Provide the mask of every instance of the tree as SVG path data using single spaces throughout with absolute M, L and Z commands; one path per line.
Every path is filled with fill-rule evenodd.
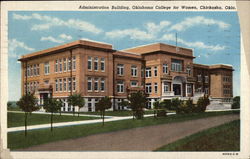
M 158 110 L 160 106 L 160 102 L 159 101 L 155 101 L 153 104 L 154 112 L 154 118 L 156 118 L 156 115 Z
M 135 92 L 137 93 L 131 93 L 128 99 L 129 99 L 131 108 L 132 108 L 133 113 L 133 117 L 134 116 L 138 119 L 142 119 L 143 117 L 143 107 L 144 109 L 147 101 L 147 99 L 144 93 L 145 92 L 139 91 Z
M 53 123 L 53 113 L 54 113 L 58 112 L 61 108 L 62 106 L 62 102 L 59 100 L 57 100 L 53 98 L 49 98 L 44 101 L 44 106 L 43 106 L 46 111 L 46 112 L 50 112 L 51 114 L 51 132 L 53 129 L 53 125 L 52 127 Z
M 240 107 L 240 96 L 237 96 L 233 98 L 232 109 L 239 109 Z
M 105 110 L 111 108 L 112 104 L 111 99 L 108 97 L 106 96 L 102 98 L 97 102 L 99 103 L 96 103 L 96 110 L 99 111 L 100 111 L 102 119 L 103 119 L 103 124 L 102 124 L 104 127 L 104 122 Z
M 12 104 L 9 100 L 7 103 L 7 109 L 10 110 L 11 110 L 12 106 Z
M 22 96 L 18 102 L 17 103 L 17 104 L 21 110 L 22 109 L 25 113 L 24 112 L 25 116 L 25 136 L 27 136 L 27 114 L 37 110 L 40 108 L 37 105 L 37 101 L 38 101 L 36 97 L 35 98 L 34 94 L 32 94 L 28 93 L 28 94 Z
M 124 100 L 117 105 L 124 107 L 129 106 L 129 102 Z
M 78 118 L 79 116 L 80 108 L 84 106 L 85 105 L 85 101 L 84 98 L 81 97 L 81 94 L 74 94 L 70 96 L 69 95 L 68 100 L 69 104 L 73 106 L 74 107 L 73 111 L 73 115 L 75 115 L 75 106 L 78 106 L 79 107 L 78 112 Z

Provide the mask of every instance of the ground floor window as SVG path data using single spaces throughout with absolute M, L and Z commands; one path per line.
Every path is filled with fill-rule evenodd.
M 90 97 L 88 100 L 88 112 L 91 112 L 92 110 L 92 99 Z

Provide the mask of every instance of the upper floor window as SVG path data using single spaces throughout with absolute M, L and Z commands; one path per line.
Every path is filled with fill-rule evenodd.
M 39 77 L 40 73 L 40 66 L 41 65 L 37 64 L 37 74 Z
M 55 60 L 55 73 L 59 72 L 58 71 L 58 60 Z
M 97 71 L 98 71 L 98 59 L 99 58 L 95 57 L 94 62 L 94 70 Z
M 157 77 L 158 73 L 158 69 L 156 65 L 154 68 L 154 76 Z
M 202 77 L 200 73 L 197 78 L 198 82 L 202 82 Z
M 29 78 L 30 74 L 30 66 L 27 66 L 27 75 Z
M 124 81 L 117 81 L 117 92 L 119 93 L 123 93 L 124 91 Z
M 205 83 L 209 83 L 209 77 L 207 76 L 205 76 Z
M 68 71 L 70 71 L 72 67 L 71 58 L 69 56 L 68 61 Z
M 151 83 L 146 83 L 145 87 L 146 91 L 146 93 L 152 93 L 152 88 Z
M 98 91 L 98 78 L 95 78 L 94 83 L 94 90 L 97 91 Z
M 164 82 L 164 93 L 168 92 L 169 90 L 169 86 L 167 82 Z
M 137 66 L 132 65 L 131 68 L 131 76 L 136 77 L 137 77 Z
M 34 64 L 34 68 L 33 68 L 34 70 L 33 73 L 35 77 L 37 74 L 36 64 Z
M 146 76 L 147 78 L 151 77 L 151 67 L 147 67 L 146 70 Z
M 92 57 L 89 56 L 88 59 L 88 70 L 92 70 Z
M 63 80 L 63 91 L 67 91 L 67 79 L 65 77 Z
M 63 88 L 62 87 L 62 79 L 59 79 L 59 88 L 60 92 L 61 92 Z
M 131 87 L 137 87 L 138 85 L 138 81 L 131 81 Z
M 101 71 L 103 71 L 104 73 L 105 69 L 105 58 L 101 58 Z
M 73 83 L 72 88 L 73 86 L 73 91 L 77 90 L 76 89 L 76 78 L 74 76 L 72 81 Z
M 68 90 L 69 92 L 72 91 L 72 79 L 70 78 L 68 78 Z
M 124 65 L 122 64 L 117 64 L 117 74 L 119 75 L 123 75 L 124 73 Z
M 59 62 L 59 72 L 62 72 L 62 59 L 60 59 Z
M 158 83 L 154 83 L 154 90 L 156 94 L 158 91 Z
M 106 79 L 102 78 L 101 79 L 100 91 L 102 91 L 102 93 L 105 89 L 105 80 Z
M 55 90 L 57 93 L 58 89 L 58 80 L 56 78 L 55 83 Z
M 68 71 L 67 70 L 67 58 L 63 58 L 63 64 L 64 62 L 63 67 L 64 72 Z
M 172 71 L 181 72 L 182 70 L 182 60 L 173 59 L 172 61 L 171 68 Z
M 88 81 L 87 85 L 88 91 L 92 91 L 92 78 L 90 77 L 88 77 Z
M 33 65 L 31 65 L 30 68 L 30 76 L 33 76 Z
M 188 66 L 187 71 L 188 76 L 191 76 L 191 67 L 190 69 Z
M 76 57 L 74 55 L 72 58 L 72 65 L 74 71 L 76 68 Z
M 166 74 L 168 73 L 168 65 L 167 64 L 163 64 L 163 73 Z
M 45 62 L 44 65 L 44 74 L 47 75 L 50 73 L 50 67 L 49 62 Z

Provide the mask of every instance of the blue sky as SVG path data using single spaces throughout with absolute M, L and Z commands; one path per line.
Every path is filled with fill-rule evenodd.
M 240 31 L 238 17 L 236 12 L 76 12 L 56 11 L 50 12 L 41 12 L 11 11 L 8 16 L 9 60 L 8 58 L 9 80 L 9 100 L 18 100 L 21 95 L 21 76 L 20 72 L 21 68 L 17 60 L 21 55 L 45 49 L 80 39 L 89 39 L 109 43 L 113 45 L 114 49 L 120 50 L 141 45 L 159 42 L 175 45 L 175 32 L 178 36 L 178 45 L 182 47 L 193 48 L 196 58 L 193 62 L 204 64 L 214 64 L 223 63 L 233 65 L 234 69 L 234 95 L 240 95 Z

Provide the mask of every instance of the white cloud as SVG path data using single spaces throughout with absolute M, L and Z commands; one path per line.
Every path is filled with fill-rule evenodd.
M 32 48 L 28 46 L 23 42 L 19 41 L 15 39 L 10 39 L 8 42 L 8 50 L 9 54 L 8 52 L 9 57 L 17 58 L 21 56 L 19 54 L 18 56 L 17 50 L 18 48 L 21 49 L 28 51 L 34 51 L 34 48 Z
M 92 32 L 90 33 L 98 34 L 102 32 L 102 30 L 94 25 L 88 22 L 82 20 L 76 19 L 71 19 L 65 20 L 55 17 L 43 15 L 36 13 L 34 13 L 31 15 L 30 16 L 17 14 L 14 13 L 13 15 L 13 19 L 20 20 L 32 20 L 30 19 L 38 20 L 44 22 L 43 24 L 34 24 L 31 28 L 31 30 L 47 30 L 51 28 L 52 27 L 56 27 L 61 26 L 70 28 L 77 29 L 87 32 Z
M 191 48 L 195 48 L 206 49 L 213 51 L 218 51 L 223 50 L 227 47 L 223 46 L 219 45 L 220 44 L 214 45 L 207 45 L 203 42 L 199 41 L 193 42 L 188 42 L 182 39 L 179 38 L 178 37 L 177 42 L 187 46 Z M 162 36 L 161 40 L 172 41 L 176 41 L 176 39 L 174 35 L 175 34 L 166 34 Z
M 66 40 L 70 40 L 73 38 L 69 35 L 63 34 L 60 34 L 57 38 L 50 36 L 45 37 L 41 37 L 41 39 L 39 40 L 44 41 L 48 41 L 56 43 L 62 43 L 66 41 Z
M 113 38 L 123 38 L 128 36 L 129 37 L 131 38 L 129 39 L 140 40 L 150 40 L 154 39 L 154 36 L 153 35 L 148 33 L 144 31 L 138 30 L 140 29 L 134 28 L 136 29 L 129 29 L 119 30 L 115 30 L 108 32 L 106 32 L 106 37 Z
M 224 29 L 230 27 L 230 24 L 225 23 L 225 22 L 213 19 L 209 19 L 202 16 L 198 16 L 194 17 L 190 17 L 186 18 L 182 21 L 181 22 L 171 26 L 170 30 L 168 31 L 174 31 L 172 30 L 180 31 L 184 31 L 189 28 L 197 25 L 217 25 L 220 29 Z
M 149 33 L 151 33 L 155 34 L 162 31 L 163 29 L 171 24 L 171 22 L 167 21 L 161 21 L 158 26 L 157 24 L 156 24 L 152 22 L 149 22 L 146 24 L 146 28 Z

